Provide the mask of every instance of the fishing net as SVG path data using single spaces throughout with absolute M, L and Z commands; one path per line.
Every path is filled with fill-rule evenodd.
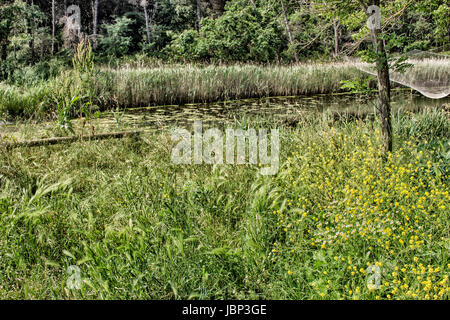
M 428 98 L 439 99 L 447 97 L 450 93 L 450 56 L 428 52 L 426 52 L 415 50 L 406 54 L 408 58 L 405 62 L 414 65 L 401 72 L 390 70 L 390 79 L 391 81 L 411 88 L 419 92 Z M 366 73 L 376 76 L 377 74 L 374 64 L 362 63 L 357 63 L 355 67 Z

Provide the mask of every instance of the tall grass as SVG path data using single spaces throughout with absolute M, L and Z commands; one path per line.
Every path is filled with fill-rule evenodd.
M 248 65 L 195 67 L 191 66 L 171 68 L 139 69 L 104 69 L 96 86 L 99 93 L 112 98 L 117 103 L 123 106 L 143 106 L 153 104 L 176 104 L 200 102 L 208 102 L 255 97 L 304 95 L 337 92 L 341 91 L 340 81 L 356 78 L 361 74 L 357 69 L 345 64 L 332 65 L 321 64 L 290 66 L 262 66 Z
M 265 66 L 247 65 L 198 67 L 192 66 L 178 66 L 174 67 L 102 69 L 91 80 L 90 95 L 96 97 L 95 103 L 104 110 L 119 106 L 124 107 L 132 107 L 203 102 L 210 102 L 255 97 L 303 95 L 338 92 L 342 91 L 340 81 L 360 77 L 362 73 L 349 64 L 313 64 L 294 66 Z M 23 88 L 0 85 L 0 112 L 7 112 L 13 115 L 29 115 L 39 111 L 50 112 L 55 111 L 57 102 L 53 97 L 63 95 L 71 99 L 81 85 L 72 71 L 57 78 L 30 88 Z M 62 93 L 60 88 L 66 88 L 67 77 L 73 77 L 73 84 Z
M 0 83 L 0 116 L 7 114 L 6 115 L 14 117 L 21 116 L 27 118 L 31 117 L 37 114 L 45 114 L 45 110 L 53 108 L 56 106 L 51 106 L 49 87 L 43 84 L 26 88 L 24 87 L 19 87 Z
M 413 59 L 409 59 L 405 61 L 413 66 L 400 72 L 393 70 L 390 71 L 390 77 L 391 81 L 417 90 L 428 97 L 436 99 L 442 98 L 450 94 L 450 59 L 446 58 L 442 58 L 438 59 L 425 59 L 421 60 Z M 359 68 L 368 73 L 376 76 L 376 71 L 374 65 L 363 64 L 359 64 Z
M 93 97 L 92 102 L 103 110 L 112 109 L 119 106 L 123 108 L 144 106 L 210 102 L 238 99 L 274 96 L 289 96 L 343 92 L 341 81 L 354 80 L 366 76 L 353 62 L 327 64 L 313 63 L 287 66 L 267 65 L 216 65 L 212 66 L 170 65 L 147 67 L 105 67 L 92 70 L 91 75 L 79 75 L 74 71 L 67 71 L 58 77 L 43 83 L 28 87 L 20 87 L 0 84 L 0 114 L 7 113 L 12 116 L 28 116 L 33 115 L 54 117 L 58 101 L 72 99 L 74 95 L 84 94 Z M 435 86 L 445 87 L 448 82 L 448 60 L 424 60 L 416 63 L 416 67 L 407 70 L 401 77 L 418 88 L 436 90 Z M 82 82 L 89 82 L 88 88 Z M 375 82 L 370 82 L 370 87 L 374 86 Z M 69 77 L 71 84 L 66 86 Z
M 0 298 L 63 298 L 176 299 L 221 298 L 260 299 L 449 299 L 449 261 L 446 246 L 449 240 L 448 142 L 443 130 L 449 126 L 448 116 L 443 113 L 424 114 L 394 118 L 395 142 L 394 152 L 386 162 L 381 159 L 378 122 L 341 122 L 319 117 L 304 120 L 294 129 L 280 128 L 281 147 L 280 172 L 274 177 L 259 176 L 259 167 L 246 166 L 173 165 L 170 160 L 171 143 L 169 131 L 145 135 L 139 139 L 111 140 L 1 151 L 0 164 Z M 81 290 L 67 288 L 67 267 L 77 265 L 81 272 Z M 367 266 L 378 265 L 381 271 L 380 288 L 369 289 Z M 260 123 L 245 121 L 235 125 L 258 127 Z

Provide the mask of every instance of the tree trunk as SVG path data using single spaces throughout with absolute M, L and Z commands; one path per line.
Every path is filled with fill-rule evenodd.
M 201 27 L 201 21 L 202 17 L 201 10 L 201 0 L 196 0 L 197 12 L 197 27 L 199 31 Z
M 133 130 L 135 131 L 130 131 L 116 132 L 96 134 L 86 135 L 80 135 L 63 137 L 59 137 L 49 138 L 37 140 L 32 140 L 16 142 L 0 142 L 0 147 L 5 147 L 3 148 L 9 149 L 21 147 L 30 147 L 48 145 L 52 145 L 60 143 L 70 143 L 78 141 L 102 140 L 107 139 L 118 138 L 122 138 L 139 135 L 144 131 L 140 130 Z
M 291 45 L 294 45 L 294 42 L 290 26 L 287 14 L 283 0 L 280 0 L 283 12 L 285 22 L 289 38 L 289 43 L 290 41 Z M 299 60 L 297 52 L 295 48 L 294 49 L 294 56 L 297 63 L 299 62 Z
M 32 62 L 35 62 L 35 55 L 34 36 L 34 26 L 35 28 L 34 20 L 34 16 L 27 16 L 25 20 L 25 21 L 27 32 L 30 38 L 29 37 L 28 45 L 31 52 L 31 56 L 30 57 Z M 34 2 L 35 1 L 31 0 L 30 3 L 26 2 L 31 6 L 35 5 L 34 4 Z
M 0 57 L 2 61 L 6 61 L 7 57 L 7 48 L 9 44 L 9 40 L 7 35 L 6 38 L 2 39 L 1 46 L 1 52 Z
M 94 47 L 96 47 L 97 38 L 98 20 L 98 14 L 99 0 L 95 0 L 92 2 L 93 14 L 93 39 Z
M 148 44 L 151 44 L 151 40 L 150 25 L 150 20 L 148 10 L 148 4 L 145 4 L 144 6 L 144 10 L 146 25 L 147 40 Z
M 255 0 L 250 0 L 255 11 L 256 9 L 257 11 L 257 9 L 256 5 Z
M 387 156 L 389 152 L 392 152 L 392 144 L 393 140 L 392 135 L 391 110 L 390 101 L 390 86 L 389 67 L 384 43 L 383 39 L 379 37 L 380 31 L 374 27 L 371 31 L 371 38 L 372 44 L 377 55 L 376 62 L 378 85 L 378 110 L 380 114 L 382 129 L 382 138 L 384 155 Z M 374 0 L 374 5 L 379 6 L 380 2 L 379 0 Z
M 335 44 L 335 54 L 334 52 L 335 57 L 337 57 L 339 53 L 339 22 L 337 19 L 333 19 L 334 36 Z
M 55 52 L 55 40 L 56 24 L 55 7 L 55 0 L 52 0 L 52 56 Z
M 28 40 L 28 44 L 31 54 L 31 56 L 30 57 L 32 62 L 35 62 L 35 53 L 34 38 L 34 34 L 33 29 L 28 21 L 27 32 L 30 37 L 29 42 Z
M 224 0 L 209 0 L 213 14 L 212 16 L 215 18 L 220 17 L 224 12 L 224 8 L 226 1 Z M 255 0 L 251 0 L 253 1 Z
M 7 79 L 8 76 L 6 70 L 6 61 L 8 53 L 7 50 L 9 44 L 8 35 L 6 34 L 5 38 L 1 40 L 0 60 L 1 61 L 0 66 L 0 80 L 4 80 Z

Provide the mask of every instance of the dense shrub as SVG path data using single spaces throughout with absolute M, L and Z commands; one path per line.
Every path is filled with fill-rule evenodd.
M 233 61 L 251 61 L 265 62 L 273 60 L 277 58 L 277 54 L 282 51 L 284 41 L 283 32 L 278 24 L 272 18 L 270 12 L 265 12 L 256 11 L 245 2 L 237 1 L 227 4 L 225 13 L 217 19 L 203 19 L 201 28 L 199 32 L 192 30 L 187 30 L 176 37 L 167 50 L 174 58 L 190 60 L 210 60 Z

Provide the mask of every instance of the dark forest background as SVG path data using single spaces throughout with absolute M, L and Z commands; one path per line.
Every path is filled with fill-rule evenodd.
M 341 14 L 346 1 L 289 0 L 84 0 L 1 0 L 0 11 L 1 78 L 10 82 L 23 82 L 25 77 L 48 78 L 66 66 L 70 66 L 74 49 L 81 38 L 90 38 L 98 61 L 113 63 L 125 60 L 220 63 L 250 62 L 257 63 L 288 63 L 297 61 L 334 59 L 344 56 L 352 55 L 368 44 L 363 41 L 366 16 L 363 10 Z M 385 1 L 383 9 L 384 25 L 386 31 L 386 45 L 389 52 L 408 52 L 412 50 L 448 50 L 449 36 L 449 8 L 446 0 L 411 1 L 407 0 Z M 80 32 L 67 29 L 67 17 L 72 18 L 73 13 L 67 14 L 67 8 L 72 5 L 79 5 L 81 26 Z

